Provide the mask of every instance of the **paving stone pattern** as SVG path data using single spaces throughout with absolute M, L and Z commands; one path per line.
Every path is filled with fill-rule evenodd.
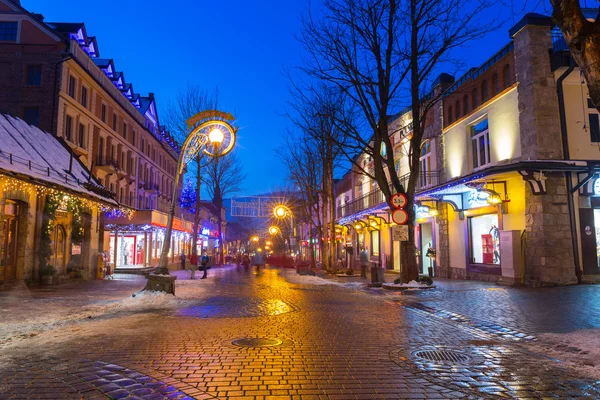
M 577 376 L 552 358 L 530 352 L 524 347 L 525 337 L 536 330 L 520 329 L 519 320 L 494 321 L 483 317 L 484 313 L 442 308 L 445 293 L 408 297 L 404 300 L 335 286 L 291 285 L 279 276 L 279 270 L 267 269 L 258 274 L 239 273 L 233 267 L 211 271 L 219 277 L 209 282 L 211 296 L 179 310 L 126 315 L 104 321 L 92 321 L 76 335 L 52 344 L 52 349 L 45 355 L 32 339 L 29 350 L 25 346 L 0 365 L 0 398 L 182 398 L 257 399 L 408 399 L 495 398 L 600 398 L 597 382 Z M 420 350 L 461 352 L 467 356 L 465 362 L 454 363 L 428 361 L 415 355 Z M 232 342 L 241 338 L 280 338 L 282 345 L 263 347 L 239 347 Z M 481 289 L 482 296 L 493 292 Z M 475 289 L 470 295 L 480 296 Z

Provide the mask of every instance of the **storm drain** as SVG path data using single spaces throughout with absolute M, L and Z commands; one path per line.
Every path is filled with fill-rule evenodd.
M 243 338 L 239 339 L 233 341 L 232 344 L 241 347 L 262 347 L 279 346 L 284 342 L 282 340 L 274 338 Z
M 414 352 L 412 356 L 429 361 L 436 362 L 446 362 L 458 364 L 469 362 L 472 359 L 467 355 L 457 351 L 445 349 L 441 350 L 428 349 L 426 350 L 419 350 Z

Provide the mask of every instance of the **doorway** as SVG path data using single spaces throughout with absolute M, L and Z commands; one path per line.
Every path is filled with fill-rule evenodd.
M 430 267 L 434 268 L 433 259 L 427 256 L 427 252 L 429 248 L 433 248 L 433 228 L 431 222 L 427 222 L 419 224 L 419 231 L 420 235 L 419 240 L 419 245 L 420 255 L 419 259 L 420 269 L 420 273 L 426 275 L 428 274 L 428 268 Z
M 63 226 L 59 224 L 56 224 L 53 231 L 52 242 L 52 248 L 53 254 L 52 258 L 55 269 L 60 273 L 64 273 L 65 271 L 66 240 L 66 232 Z
M 16 279 L 18 252 L 19 220 L 20 212 L 20 207 L 18 203 L 13 201 L 7 200 L 4 207 L 4 213 L 2 221 L 2 229 L 3 235 L 0 239 L 0 279 L 7 281 L 11 281 Z

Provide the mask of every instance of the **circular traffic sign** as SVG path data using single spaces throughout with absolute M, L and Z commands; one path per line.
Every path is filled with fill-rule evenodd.
M 408 201 L 406 195 L 405 195 L 401 193 L 396 193 L 392 196 L 391 200 L 393 205 L 396 209 L 402 209 L 407 205 Z
M 403 225 L 407 222 L 409 217 L 407 212 L 402 209 L 398 209 L 393 211 L 392 216 L 392 221 L 397 224 L 399 225 Z

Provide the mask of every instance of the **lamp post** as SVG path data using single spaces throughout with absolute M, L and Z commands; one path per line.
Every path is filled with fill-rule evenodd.
M 231 151 L 235 143 L 237 129 L 224 120 L 213 118 L 217 117 L 233 121 L 232 115 L 216 111 L 206 111 L 188 119 L 188 126 L 192 129 L 182 145 L 178 160 L 173 191 L 159 264 L 154 273 L 150 275 L 145 290 L 156 291 L 162 291 L 174 294 L 174 276 L 170 276 L 168 268 L 168 261 L 173 223 L 179 187 L 179 180 L 187 164 L 196 158 L 201 152 L 210 157 L 222 157 Z
M 288 238 L 288 249 L 291 254 L 291 238 L 294 234 L 294 225 L 293 212 L 286 205 L 280 204 L 273 207 L 273 215 L 278 219 L 290 218 L 290 235 Z

